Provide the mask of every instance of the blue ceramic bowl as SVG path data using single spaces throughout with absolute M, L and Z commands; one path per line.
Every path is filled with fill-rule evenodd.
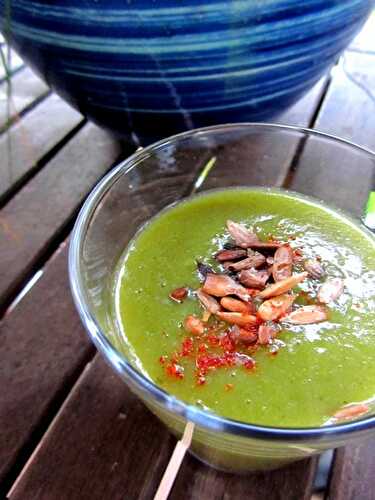
M 136 132 L 145 142 L 186 129 L 223 122 L 232 122 L 264 119 L 287 107 L 312 86 L 337 58 L 363 24 L 375 3 L 371 0 L 86 0 L 0 0 L 1 29 L 10 42 L 59 94 L 92 120 L 122 135 Z

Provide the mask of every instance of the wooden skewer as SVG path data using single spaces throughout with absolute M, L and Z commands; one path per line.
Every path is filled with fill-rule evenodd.
M 194 424 L 191 422 L 187 422 L 183 434 L 182 439 L 178 441 L 160 483 L 157 491 L 154 497 L 154 500 L 167 500 L 172 487 L 179 470 L 184 457 L 187 450 L 190 446 L 192 439 L 194 428 Z

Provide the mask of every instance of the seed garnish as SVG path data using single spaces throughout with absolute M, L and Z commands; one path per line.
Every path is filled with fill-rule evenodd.
M 197 299 L 203 308 L 202 320 L 193 314 L 188 315 L 183 322 L 184 330 L 190 335 L 182 341 L 181 349 L 168 356 L 162 355 L 159 360 L 167 374 L 181 380 L 185 377 L 184 360 L 191 358 L 195 360 L 195 378 L 197 386 L 205 386 L 208 375 L 219 369 L 242 367 L 251 371 L 256 368 L 256 362 L 250 355 L 261 349 L 267 349 L 270 354 L 276 355 L 285 344 L 278 338 L 284 325 L 306 325 L 326 321 L 329 317 L 329 308 L 325 305 L 338 299 L 344 290 L 344 282 L 339 278 L 328 278 L 320 285 L 317 296 L 297 286 L 306 280 L 321 280 L 327 276 L 320 256 L 304 260 L 302 248 L 293 248 L 294 236 L 287 243 L 275 240 L 270 234 L 268 241 L 261 241 L 258 235 L 241 223 L 228 220 L 226 224 L 232 242 L 226 242 L 213 256 L 214 267 L 197 260 L 198 276 L 202 284 L 193 294 L 187 287 L 177 288 L 170 293 L 170 298 L 179 303 L 188 297 Z M 339 421 L 360 416 L 369 410 L 364 403 L 345 407 L 335 413 L 333 419 Z M 224 386 L 226 391 L 232 390 L 233 385 L 229 383 Z M 299 297 L 307 305 L 297 305 Z M 304 272 L 298 272 L 303 266 Z

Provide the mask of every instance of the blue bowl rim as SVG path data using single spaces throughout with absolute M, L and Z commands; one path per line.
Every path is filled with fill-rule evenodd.
M 375 152 L 350 141 L 330 134 L 302 127 L 274 123 L 250 122 L 243 122 L 218 125 L 194 129 L 171 136 L 138 150 L 107 173 L 92 191 L 82 206 L 73 229 L 69 247 L 69 257 L 68 261 L 70 285 L 75 305 L 90 338 L 109 364 L 122 378 L 129 379 L 145 397 L 150 397 L 157 403 L 162 404 L 164 408 L 210 431 L 223 432 L 243 437 L 255 439 L 299 442 L 304 441 L 328 441 L 332 439 L 348 437 L 355 432 L 372 430 L 375 426 L 375 415 L 349 422 L 318 427 L 304 427 L 298 428 L 276 427 L 252 424 L 230 419 L 192 405 L 185 403 L 162 389 L 145 376 L 137 371 L 111 343 L 101 330 L 86 302 L 83 283 L 80 277 L 80 257 L 83 240 L 91 217 L 103 196 L 109 191 L 114 183 L 155 151 L 178 141 L 197 135 L 205 135 L 220 131 L 253 128 L 257 129 L 266 128 L 298 132 L 340 143 L 366 154 L 375 162 Z

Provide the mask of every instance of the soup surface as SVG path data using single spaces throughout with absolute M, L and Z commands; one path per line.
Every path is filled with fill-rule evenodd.
M 342 215 L 316 202 L 285 191 L 233 188 L 203 193 L 166 209 L 142 228 L 125 251 L 119 263 L 114 285 L 114 317 L 119 328 L 122 349 L 134 365 L 158 385 L 182 400 L 230 418 L 251 423 L 284 427 L 299 427 L 324 425 L 346 405 L 365 403 L 371 412 L 371 400 L 375 394 L 375 247 L 373 237 Z M 293 296 L 294 303 L 277 321 L 277 333 L 262 344 L 236 341 L 235 347 L 223 343 L 223 338 L 233 340 L 232 331 L 238 335 L 246 329 L 253 334 L 260 325 L 257 310 L 262 302 L 257 296 L 259 289 L 247 287 L 257 324 L 243 327 L 207 314 L 195 294 L 208 276 L 197 273 L 197 261 L 211 267 L 211 273 L 226 274 L 236 281 L 238 277 L 214 257 L 222 249 L 240 249 L 227 228 L 228 219 L 243 225 L 263 242 L 282 242 L 293 250 L 293 276 L 303 274 L 305 278 L 285 294 Z M 326 317 L 316 322 L 297 324 L 290 312 L 307 305 L 325 311 Z M 326 280 L 341 281 L 343 289 L 322 305 L 317 294 Z M 191 315 L 199 321 L 204 318 L 204 333 L 193 333 L 185 321 Z M 325 275 L 313 277 L 305 272 L 306 261 L 320 263 Z M 273 249 L 257 249 L 267 259 L 262 268 L 272 270 Z M 186 292 L 180 292 L 181 301 L 170 300 L 172 290 L 186 287 Z M 266 286 L 273 286 L 272 273 Z M 230 295 L 232 299 L 242 300 L 237 295 Z M 227 354 L 229 362 L 220 361 Z M 219 305 L 223 297 L 216 297 Z

